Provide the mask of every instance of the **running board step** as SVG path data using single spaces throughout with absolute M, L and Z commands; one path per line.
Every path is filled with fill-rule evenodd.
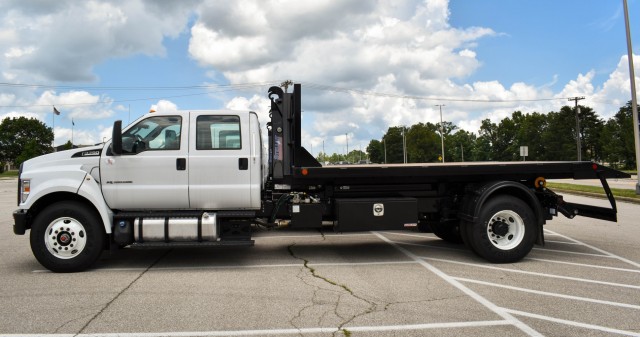
M 225 240 L 227 241 L 204 242 L 168 242 L 170 243 L 162 242 L 154 242 L 134 243 L 129 246 L 132 248 L 156 248 L 179 247 L 187 247 L 191 248 L 196 247 L 232 247 L 242 246 L 244 247 L 253 246 L 255 242 L 254 240 Z

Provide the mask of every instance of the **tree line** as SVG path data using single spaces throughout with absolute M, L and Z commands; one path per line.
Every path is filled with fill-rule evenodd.
M 370 161 L 374 163 L 404 163 L 403 130 L 405 135 L 407 162 L 412 163 L 422 162 L 426 163 L 442 161 L 441 128 L 444 135 L 444 158 L 445 162 L 480 161 L 518 161 L 523 159 L 520 155 L 520 146 L 528 146 L 527 161 L 575 161 L 578 157 L 576 139 L 576 107 L 563 106 L 559 111 L 553 111 L 546 114 L 535 112 L 528 114 L 516 111 L 496 124 L 487 119 L 483 120 L 477 134 L 460 129 L 451 122 L 435 123 L 419 123 L 405 128 L 397 126 L 390 127 L 380 140 L 371 140 L 366 150 Z M 630 101 L 611 118 L 605 121 L 590 107 L 580 106 L 579 119 L 580 123 L 581 155 L 582 160 L 603 163 L 616 168 L 627 169 L 635 168 L 635 159 L 632 110 Z M 350 162 L 356 162 L 361 153 L 353 151 L 345 156 L 320 154 L 318 158 L 320 162 L 331 161 L 337 157 Z
M 17 167 L 23 162 L 27 160 L 53 151 L 52 143 L 54 138 L 53 130 L 42 122 L 34 118 L 18 117 L 20 118 L 4 118 L 0 124 L 0 174 L 4 168 L 6 163 L 12 163 Z

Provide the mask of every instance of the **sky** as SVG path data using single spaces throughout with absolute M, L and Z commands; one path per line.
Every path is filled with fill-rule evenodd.
M 579 103 L 593 108 L 604 120 L 610 118 L 631 98 L 622 0 L 609 0 L 432 0 L 422 1 L 400 0 L 316 0 L 312 1 L 260 0 L 215 1 L 99 0 L 82 1 L 6 0 L 0 2 L 0 109 L 0 118 L 24 116 L 37 118 L 54 129 L 56 146 L 73 139 L 74 144 L 94 144 L 110 138 L 113 122 L 119 118 L 126 125 L 153 109 L 160 111 L 216 109 L 251 110 L 257 112 L 263 125 L 267 122 L 269 106 L 267 89 L 288 79 L 302 84 L 303 145 L 312 152 L 345 153 L 346 147 L 365 150 L 371 139 L 380 139 L 388 127 L 440 121 L 439 105 L 443 104 L 442 118 L 469 132 L 477 132 L 482 119 L 498 122 L 518 109 L 524 113 L 558 111 L 575 95 L 587 98 Z M 640 61 L 640 0 L 628 0 L 636 66 Z M 53 106 L 62 113 L 54 117 Z

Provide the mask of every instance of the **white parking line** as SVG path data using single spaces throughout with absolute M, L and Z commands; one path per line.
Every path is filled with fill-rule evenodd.
M 636 332 L 621 330 L 590 324 L 572 321 L 546 316 L 504 308 L 502 309 L 514 315 L 529 317 L 536 319 L 548 321 L 556 323 L 588 329 L 602 331 L 608 333 L 612 333 L 629 336 L 640 336 L 640 333 Z
M 525 258 L 525 260 L 539 261 L 541 262 L 550 263 L 563 264 L 583 267 L 592 268 L 611 270 L 619 271 L 623 272 L 640 273 L 640 270 L 614 267 L 605 266 L 588 264 L 570 262 L 553 260 L 546 259 L 532 258 Z
M 624 284 L 593 280 L 573 277 L 551 274 L 518 270 L 474 263 L 469 263 L 445 259 L 434 258 L 421 256 L 417 256 L 420 258 L 426 260 L 456 264 L 469 266 L 488 269 L 531 275 L 552 278 L 568 280 L 587 283 L 591 283 L 609 286 L 636 289 L 640 289 L 640 286 L 634 285 Z
M 404 236 L 413 237 L 434 239 L 441 240 L 432 234 L 410 234 L 406 233 L 390 232 L 384 232 L 384 234 L 388 234 Z
M 583 297 L 562 294 L 517 287 L 494 283 L 464 278 L 454 277 L 455 279 L 462 282 L 471 283 L 500 288 L 529 293 L 540 295 L 555 297 L 566 299 L 575 300 L 594 303 L 638 310 L 640 310 L 640 306 L 637 305 L 615 302 Z
M 417 262 L 421 265 L 464 293 L 489 309 L 493 312 L 512 324 L 530 336 L 543 336 L 543 335 L 508 313 L 504 310 L 480 295 L 476 293 L 437 268 L 423 260 L 421 258 L 395 243 L 379 233 L 372 232 L 382 240 L 386 242 L 404 254 L 411 259 Z
M 561 241 L 549 240 L 545 240 L 545 243 L 555 243 L 560 244 L 577 245 L 582 245 L 579 243 L 573 242 Z
M 549 231 L 549 232 L 568 240 L 572 241 L 573 242 L 578 243 L 593 250 L 597 251 L 610 257 L 614 258 L 632 265 L 638 268 L 640 268 L 640 263 L 638 263 L 611 253 L 604 250 L 577 240 L 561 234 Z
M 218 331 L 168 332 L 138 333 L 104 333 L 80 334 L 0 334 L 0 337 L 75 337 L 167 337 L 212 337 L 235 336 L 253 336 L 276 335 L 291 335 L 308 334 L 329 333 L 340 332 L 334 327 L 318 328 L 284 329 L 239 330 Z M 392 331 L 425 330 L 451 328 L 483 327 L 511 325 L 511 322 L 503 320 L 488 321 L 455 322 L 441 323 L 419 324 L 407 325 L 367 326 L 345 327 L 344 329 L 350 332 L 379 332 Z
M 399 241 L 389 240 L 392 242 L 396 244 L 411 246 L 416 246 L 421 247 L 432 248 L 436 249 L 447 250 L 463 252 L 469 252 L 467 249 L 463 248 L 455 248 L 439 246 L 435 246 L 424 244 L 411 243 Z
M 203 266 L 189 267 L 185 266 L 179 267 L 155 267 L 149 270 L 150 272 L 155 271 L 163 271 L 182 270 L 186 271 L 193 270 L 204 270 L 227 269 L 275 268 L 298 267 L 302 267 L 303 263 L 297 263 L 293 264 L 266 264 L 244 265 L 221 265 Z M 374 262 L 359 262 L 315 263 L 308 263 L 309 266 L 333 266 L 337 267 L 342 266 L 359 266 L 382 265 L 391 265 L 414 264 L 418 262 L 410 261 L 378 261 Z M 119 271 L 142 271 L 148 269 L 145 267 L 136 267 L 132 268 L 102 268 L 91 270 L 92 271 L 106 271 L 110 272 Z M 32 273 L 52 273 L 48 270 L 33 270 Z
M 580 252 L 574 252 L 570 251 L 558 250 L 542 248 L 533 248 L 533 250 L 540 251 L 569 254 L 596 257 L 610 258 L 614 258 L 613 256 L 601 254 L 586 253 Z
M 255 240 L 258 239 L 273 239 L 296 238 L 316 238 L 343 237 L 366 236 L 373 236 L 369 233 L 351 233 L 347 234 L 335 233 L 325 233 L 324 235 L 316 233 L 309 233 L 309 235 L 279 235 L 275 234 L 271 235 L 262 235 L 264 236 L 259 235 L 260 232 L 256 233 L 252 233 L 255 234 L 251 237 Z

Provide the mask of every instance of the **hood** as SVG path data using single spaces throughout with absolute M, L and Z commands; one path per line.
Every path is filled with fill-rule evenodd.
M 99 165 L 99 159 L 103 148 L 102 144 L 93 146 L 56 152 L 44 155 L 28 160 L 23 163 L 23 171 L 27 171 L 42 168 L 55 166 L 76 165 L 82 166 L 87 165 L 91 167 Z

